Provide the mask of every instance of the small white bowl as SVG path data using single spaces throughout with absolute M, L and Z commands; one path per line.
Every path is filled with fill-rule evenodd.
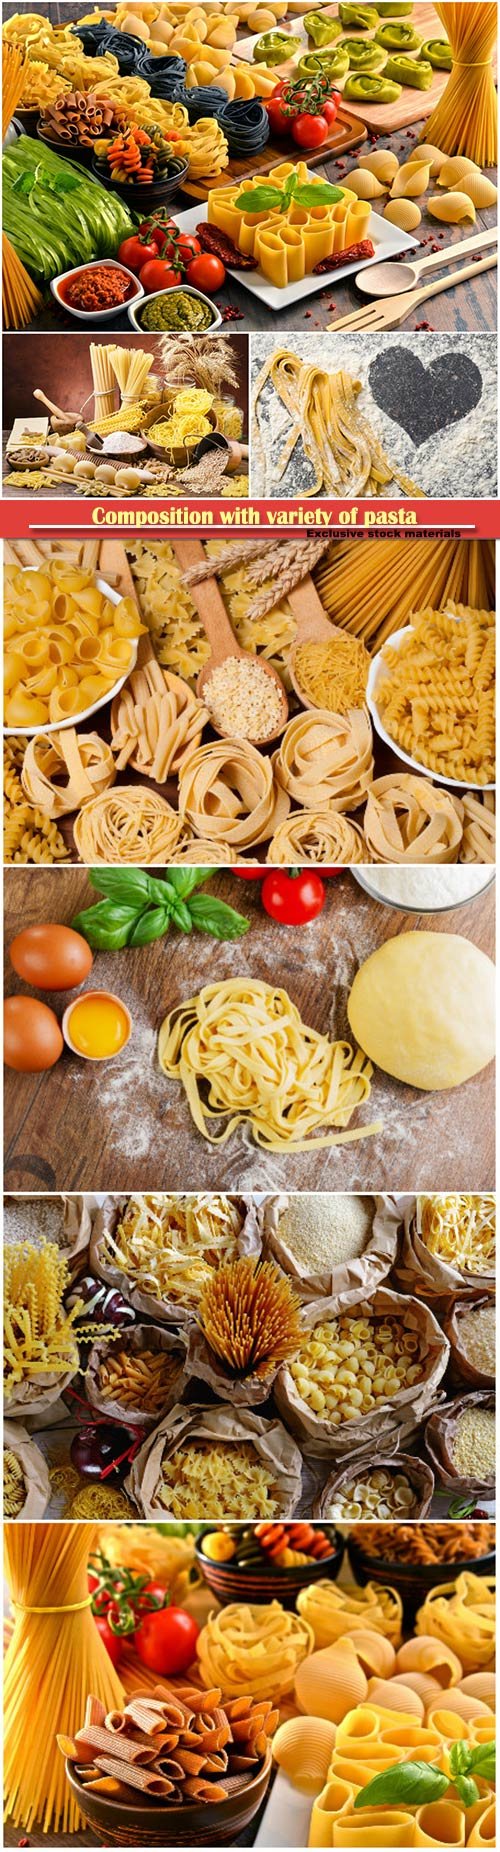
M 52 279 L 50 286 L 53 296 L 63 311 L 89 325 L 99 325 L 119 315 L 144 296 L 144 289 L 138 277 L 124 265 L 109 257 L 102 258 L 74 266 Z M 72 306 L 66 301 L 60 291 L 60 286 L 69 278 L 78 275 L 87 270 L 105 266 L 119 270 L 134 284 L 135 297 L 106 309 L 86 311 Z
M 372 883 L 372 870 L 366 867 L 360 870 L 352 865 L 350 871 L 357 883 L 370 898 L 387 908 L 409 914 L 428 916 L 455 911 L 464 906 L 470 906 L 483 897 L 495 880 L 495 869 L 492 865 L 490 874 L 475 894 L 453 901 L 448 901 L 442 905 L 429 906 L 421 903 L 417 906 L 400 901 L 392 900 L 389 896 L 376 891 L 375 883 L 376 865 L 374 870 Z M 465 865 L 455 864 L 443 865 L 447 873 L 451 865 L 458 868 Z M 409 871 L 413 873 L 419 864 L 408 864 Z M 398 864 L 398 872 L 402 865 Z
M 118 1059 L 124 1052 L 129 1043 L 132 1032 L 132 1018 L 127 1006 L 117 994 L 106 990 L 101 991 L 93 989 L 87 992 L 83 991 L 67 1006 L 62 1019 L 61 1027 L 64 1040 L 69 1049 L 80 1059 L 101 1065 L 105 1062 Z M 69 1026 L 73 1011 L 83 1002 L 98 997 L 103 997 L 117 1004 L 128 1021 L 128 1033 L 125 1041 L 120 1048 L 113 1053 L 103 1056 L 89 1056 L 76 1046 L 71 1037 Z
M 206 304 L 212 311 L 213 319 L 209 327 L 203 330 L 194 330 L 195 333 L 210 333 L 222 324 L 222 314 L 212 299 L 189 284 L 184 282 L 172 285 L 170 289 L 163 289 L 149 293 L 146 298 L 148 304 L 160 297 L 170 294 L 173 289 L 182 290 L 182 294 L 187 294 L 193 298 Z M 144 328 L 137 303 L 133 302 L 126 305 L 129 319 L 133 327 L 141 333 L 161 333 L 170 331 L 155 330 Z
M 30 727 L 12 726 L 3 726 L 4 736 L 17 735 L 28 738 L 34 735 L 49 735 L 53 732 L 67 729 L 88 720 L 119 693 L 134 667 L 137 660 L 138 638 L 130 638 L 131 655 L 129 664 L 126 670 L 101 698 L 85 710 L 67 718 Z M 97 575 L 95 582 L 97 589 L 105 595 L 112 603 L 119 604 L 123 595 Z M 35 567 L 27 567 L 26 571 L 39 570 Z
M 406 638 L 414 633 L 413 626 L 407 625 L 389 637 L 381 650 L 372 659 L 367 682 L 366 701 L 375 730 L 392 752 L 410 768 L 433 782 L 462 791 L 466 789 L 481 791 L 495 789 L 495 784 L 478 784 L 469 779 L 458 780 L 438 773 L 424 763 L 409 755 L 387 731 L 381 718 L 377 702 L 377 692 L 380 682 L 388 673 L 383 651 L 387 647 L 398 650 Z

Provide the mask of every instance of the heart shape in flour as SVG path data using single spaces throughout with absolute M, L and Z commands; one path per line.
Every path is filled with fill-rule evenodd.
M 483 387 L 482 376 L 477 366 L 468 356 L 453 352 L 437 358 L 427 366 L 405 347 L 393 347 L 379 353 L 369 368 L 369 383 L 373 398 L 378 407 L 404 429 L 417 448 L 431 436 L 464 418 L 480 401 Z

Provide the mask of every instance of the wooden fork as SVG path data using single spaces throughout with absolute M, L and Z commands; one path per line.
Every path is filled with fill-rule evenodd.
M 378 331 L 384 328 L 396 327 L 406 320 L 408 315 L 426 300 L 463 282 L 475 277 L 497 265 L 498 258 L 496 250 L 479 262 L 470 264 L 422 288 L 384 299 L 373 300 L 364 307 L 328 325 L 328 330 L 334 332 L 342 330 Z

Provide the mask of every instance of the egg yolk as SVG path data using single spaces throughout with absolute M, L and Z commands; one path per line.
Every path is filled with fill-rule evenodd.
M 83 1055 L 95 1059 L 106 1059 L 118 1054 L 129 1038 L 130 1026 L 126 1012 L 117 1000 L 103 993 L 83 997 L 75 1003 L 68 1020 L 69 1035 L 76 1050 Z

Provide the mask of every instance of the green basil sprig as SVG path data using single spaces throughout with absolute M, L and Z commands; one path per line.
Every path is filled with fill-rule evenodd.
M 88 870 L 90 883 L 106 897 L 74 917 L 72 927 L 83 935 L 93 950 L 110 951 L 149 944 L 166 935 L 172 925 L 187 935 L 194 929 L 208 934 L 221 941 L 237 940 L 249 930 L 250 921 L 213 895 L 196 892 L 210 879 L 211 870 L 190 868 L 169 869 L 167 878 L 153 877 L 143 870 L 102 868 Z
M 342 189 L 326 181 L 307 182 L 299 183 L 297 174 L 293 172 L 288 177 L 281 191 L 265 182 L 250 191 L 243 191 L 235 201 L 238 211 L 255 214 L 277 209 L 285 212 L 293 201 L 298 205 L 311 208 L 319 205 L 336 203 L 344 197 Z
M 495 1775 L 495 1746 L 494 1742 L 472 1747 L 461 1741 L 453 1744 L 449 1754 L 450 1778 L 435 1764 L 415 1760 L 398 1764 L 377 1775 L 359 1792 L 354 1801 L 354 1809 L 360 1810 L 366 1807 L 399 1804 L 416 1807 L 442 1798 L 448 1789 L 454 1785 L 465 1807 L 472 1806 L 481 1797 L 474 1775 L 493 1782 Z

